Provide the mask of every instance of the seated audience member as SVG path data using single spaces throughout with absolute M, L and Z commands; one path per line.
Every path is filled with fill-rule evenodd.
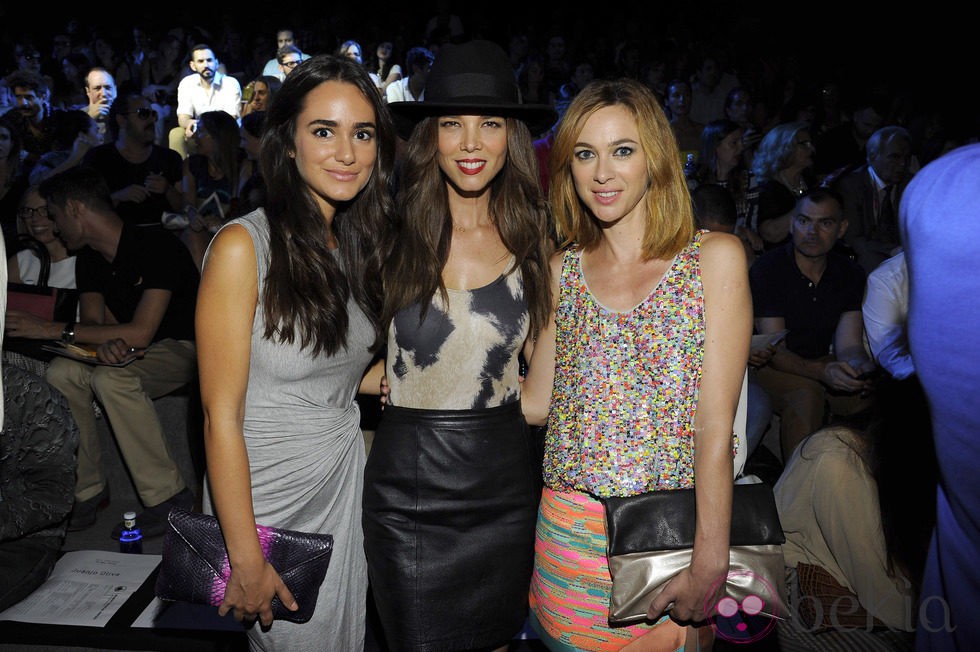
M 901 195 L 911 176 L 911 142 L 908 132 L 901 126 L 887 126 L 875 131 L 866 142 L 867 163 L 841 177 L 832 185 L 844 201 L 843 214 L 849 225 L 843 240 L 857 256 L 857 261 L 868 275 L 886 258 L 895 254 L 900 247 L 898 233 L 898 208 Z
M 15 242 L 18 234 L 17 212 L 24 193 L 28 187 L 28 170 L 21 159 L 23 138 L 21 120 L 19 116 L 7 113 L 0 116 L 0 229 L 5 240 Z
M 407 75 L 398 80 L 387 85 L 385 89 L 386 100 L 390 103 L 404 101 L 418 101 L 422 99 L 422 94 L 434 57 L 433 53 L 424 47 L 418 46 L 410 49 L 406 54 L 406 67 Z
M 909 283 L 905 252 L 900 252 L 878 265 L 867 277 L 865 296 L 862 303 L 862 316 L 870 350 L 876 363 L 895 380 L 903 380 L 915 374 L 915 367 L 909 347 L 908 337 Z
M 110 142 L 90 149 L 82 163 L 97 170 L 108 184 L 116 210 L 125 222 L 145 227 L 160 227 L 164 212 L 179 211 L 183 206 L 183 200 L 178 187 L 182 177 L 182 160 L 177 153 L 155 142 L 155 124 L 158 118 L 148 99 L 138 92 L 125 92 L 114 102 L 110 112 Z
M 15 118 L 21 135 L 22 161 L 28 172 L 42 155 L 51 149 L 51 138 L 47 122 L 51 112 L 50 104 L 50 86 L 42 75 L 29 71 L 19 69 L 5 77 L 8 88 L 14 99 L 14 106 L 5 114 Z
M 64 243 L 55 232 L 55 224 L 48 211 L 47 203 L 39 193 L 36 186 L 32 186 L 25 193 L 17 213 L 21 229 L 21 237 L 8 248 L 11 252 L 7 262 L 8 282 L 72 289 L 76 287 L 75 272 L 75 254 L 68 251 Z
M 82 362 L 66 357 L 53 358 L 46 375 L 48 381 L 66 397 L 80 432 L 75 499 L 69 530 L 83 530 L 95 524 L 98 510 L 109 503 L 109 488 L 101 463 L 101 445 L 98 439 L 93 401 L 98 400 L 145 508 L 138 518 L 145 537 L 162 536 L 171 507 L 190 507 L 194 500 L 170 452 L 152 400 L 178 389 L 197 379 L 193 321 L 199 274 L 185 246 L 168 231 L 141 228 L 126 222 L 115 212 L 105 180 L 93 169 L 81 165 L 49 178 L 38 189 L 69 249 L 77 250 L 76 275 L 80 296 L 80 321 L 50 322 L 21 311 L 7 311 L 6 332 L 13 336 L 52 340 L 93 352 L 91 361 Z M 120 522 L 112 534 L 116 539 L 123 526 Z
M 85 77 L 85 90 L 88 100 L 85 109 L 87 113 L 97 124 L 99 139 L 99 144 L 110 142 L 112 137 L 107 128 L 109 120 L 109 112 L 118 92 L 115 80 L 110 72 L 101 67 L 94 67 L 89 70 Z
M 76 256 L 68 251 L 65 245 L 55 232 L 55 224 L 48 213 L 46 201 L 42 198 L 35 186 L 25 192 L 17 213 L 20 231 L 18 239 L 10 245 L 6 269 L 9 282 L 70 290 L 76 289 L 75 267 Z M 53 354 L 43 351 L 37 341 L 8 337 L 4 342 L 2 359 L 4 364 L 12 364 L 43 377 Z M 77 292 L 66 292 L 62 297 L 64 304 L 56 303 L 55 314 L 66 319 L 77 319 Z
M 236 196 L 240 187 L 240 169 L 242 156 L 240 127 L 234 119 L 222 110 L 202 113 L 194 136 L 197 153 L 188 155 L 183 164 L 182 192 L 186 209 L 191 213 L 188 227 L 183 232 L 182 239 L 190 250 L 196 265 L 201 268 L 205 251 L 214 234 L 229 217 L 233 200 Z
M 284 81 L 286 76 L 288 76 L 297 65 L 308 58 L 299 47 L 293 44 L 282 45 L 277 51 L 276 58 L 281 73 L 277 76 L 280 81 Z
M 911 651 L 917 613 L 917 602 L 929 538 L 934 519 L 935 468 L 922 463 L 930 457 L 928 433 L 909 433 L 906 428 L 886 429 L 885 424 L 875 418 L 864 431 L 844 424 L 829 425 L 815 432 L 793 452 L 773 490 L 786 540 L 782 547 L 789 574 L 789 588 L 792 616 L 777 624 L 780 651 L 845 649 Z
M 762 237 L 748 226 L 752 201 L 749 195 L 750 175 L 748 168 L 743 164 L 743 128 L 729 119 L 719 119 L 706 124 L 702 132 L 700 151 L 695 169 L 688 179 L 688 186 L 693 189 L 704 184 L 718 185 L 727 189 L 735 202 L 736 210 L 736 224 L 734 233 L 747 242 L 753 251 L 761 252 L 764 248 Z
M 745 86 L 737 86 L 729 91 L 726 97 L 724 109 L 724 116 L 742 127 L 743 143 L 742 159 L 746 168 L 751 168 L 751 163 L 758 145 L 763 135 L 763 130 L 755 123 L 755 111 L 757 104 L 750 90 Z
M 682 164 L 686 161 L 687 154 L 692 154 L 696 160 L 700 149 L 702 132 L 704 125 L 693 120 L 690 115 L 692 93 L 690 83 L 681 79 L 674 79 L 669 84 L 667 88 L 666 108 L 672 130 L 677 141 Z
M 176 113 L 179 126 L 172 129 L 169 134 L 169 146 L 185 158 L 188 153 L 193 153 L 193 134 L 196 129 L 199 115 L 207 111 L 222 110 L 233 116 L 237 121 L 240 117 L 241 85 L 236 78 L 221 72 L 219 60 L 211 47 L 204 43 L 192 45 L 188 65 L 193 73 L 182 78 L 177 87 L 177 104 Z
M 65 539 L 66 526 L 72 506 L 79 433 L 65 398 L 42 378 L 16 366 L 4 365 L 2 370 L 3 384 L 3 409 L 0 436 L 0 612 L 23 600 L 47 579 L 58 558 Z
M 725 105 L 728 94 L 732 89 L 740 87 L 739 79 L 731 72 L 725 70 L 723 63 L 724 59 L 721 53 L 704 52 L 701 57 L 691 83 L 692 90 L 690 115 L 693 120 L 702 124 L 706 124 L 724 117 Z
M 784 244 L 790 240 L 790 226 L 799 197 L 818 185 L 811 173 L 814 151 L 811 135 L 805 122 L 780 123 L 769 130 L 760 142 L 753 160 L 751 193 L 755 204 L 750 210 L 748 226 L 762 237 L 766 251 Z
M 243 115 L 241 127 L 241 145 L 244 155 L 240 162 L 238 191 L 231 199 L 230 212 L 227 219 L 239 217 L 248 213 L 265 204 L 265 186 L 258 160 L 262 134 L 266 114 L 263 110 Z
M 870 406 L 871 381 L 862 375 L 875 372 L 876 367 L 865 351 L 861 307 L 866 277 L 860 267 L 834 248 L 848 226 L 842 216 L 840 198 L 830 189 L 816 188 L 798 199 L 790 225 L 790 242 L 763 254 L 749 269 L 756 329 L 761 334 L 789 330 L 767 363 L 753 370 L 754 380 L 764 388 L 780 418 L 782 460 L 788 460 L 794 449 L 808 435 L 824 425 L 830 414 L 848 415 L 863 411 Z
M 280 63 L 276 55 L 266 62 L 261 72 L 262 75 L 277 77 L 281 81 L 284 79 L 285 75 L 280 66 Z M 296 45 L 294 31 L 291 29 L 283 28 L 276 31 L 276 51 L 286 45 Z
M 41 156 L 29 173 L 29 181 L 30 185 L 37 185 L 49 176 L 79 164 L 90 149 L 101 144 L 102 140 L 97 123 L 85 111 L 77 109 L 56 110 L 51 113 L 49 126 L 52 134 L 52 149 Z
M 882 126 L 886 112 L 884 99 L 872 92 L 856 98 L 849 120 L 825 131 L 816 137 L 816 153 L 813 170 L 820 180 L 827 179 L 831 180 L 863 164 L 866 160 L 866 144 L 871 135 Z
M 250 113 L 267 110 L 269 104 L 281 86 L 282 83 L 278 77 L 262 75 L 249 82 L 243 90 L 243 105 L 241 111 L 242 118 Z
M 698 227 L 712 231 L 721 231 L 739 236 L 745 249 L 747 260 L 750 265 L 756 260 L 757 254 L 750 239 L 742 236 L 744 229 L 739 229 L 738 224 L 739 218 L 735 199 L 730 190 L 722 185 L 708 183 L 696 186 L 691 192 L 696 223 Z
M 376 75 L 378 83 L 378 88 L 382 98 L 386 98 L 386 90 L 389 85 L 398 81 L 403 78 L 404 74 L 400 64 L 395 56 L 395 47 L 393 42 L 389 41 L 383 41 L 377 44 L 375 51 L 375 55 L 372 62 L 375 67 L 373 71 Z
M 886 374 L 877 381 L 876 402 L 888 404 L 891 414 L 901 415 L 899 423 L 932 434 L 928 404 L 918 376 L 910 349 L 908 336 L 909 282 L 906 253 L 900 252 L 877 266 L 867 278 L 866 289 L 862 307 L 862 315 L 869 348 L 875 361 Z

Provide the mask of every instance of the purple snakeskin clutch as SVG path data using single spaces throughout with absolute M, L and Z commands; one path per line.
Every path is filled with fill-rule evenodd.
M 161 567 L 155 586 L 156 596 L 163 600 L 180 601 L 217 606 L 223 599 L 231 569 L 220 525 L 214 516 L 174 508 L 168 516 L 169 528 L 165 534 Z M 264 556 L 277 571 L 299 605 L 298 611 L 289 611 L 276 596 L 272 602 L 273 618 L 299 622 L 307 622 L 314 613 L 319 588 L 324 579 L 333 549 L 333 536 L 328 534 L 316 534 L 256 525 L 257 532 Z

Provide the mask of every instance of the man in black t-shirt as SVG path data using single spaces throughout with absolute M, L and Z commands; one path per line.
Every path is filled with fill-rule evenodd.
M 183 200 L 178 187 L 182 178 L 182 161 L 178 153 L 155 143 L 155 124 L 158 117 L 149 100 L 139 93 L 127 92 L 113 102 L 108 115 L 109 130 L 113 137 L 111 141 L 91 149 L 81 163 L 94 168 L 102 175 L 108 185 L 116 211 L 125 223 L 162 228 L 161 218 L 164 212 L 173 212 L 182 210 Z
M 756 330 L 759 334 L 789 330 L 785 339 L 769 351 L 767 361 L 753 369 L 752 377 L 769 395 L 774 411 L 780 415 L 780 438 L 784 463 L 803 439 L 823 425 L 827 415 L 828 404 L 834 414 L 843 415 L 856 413 L 870 406 L 868 397 L 872 383 L 863 376 L 877 370 L 864 347 L 861 305 L 865 281 L 863 269 L 834 247 L 847 229 L 839 196 L 831 190 L 818 188 L 802 196 L 797 202 L 790 228 L 791 242 L 768 251 L 755 261 L 749 270 Z M 761 360 L 753 350 L 750 365 Z
M 49 322 L 21 312 L 9 312 L 7 326 L 9 335 L 61 341 L 71 357 L 56 357 L 48 369 L 47 380 L 65 396 L 79 427 L 77 478 L 70 530 L 82 530 L 96 523 L 98 508 L 108 505 L 108 485 L 100 463 L 101 449 L 97 435 L 93 399 L 102 406 L 145 509 L 138 518 L 145 537 L 160 536 L 165 530 L 167 514 L 173 506 L 189 508 L 194 499 L 167 447 L 165 435 L 152 401 L 196 380 L 196 350 L 194 342 L 194 316 L 199 274 L 185 245 L 169 232 L 125 223 L 115 211 L 105 180 L 92 167 L 80 166 L 50 177 L 38 190 L 48 203 L 48 210 L 68 248 L 77 251 L 76 271 L 80 310 L 78 323 Z M 121 522 L 112 535 L 118 539 Z

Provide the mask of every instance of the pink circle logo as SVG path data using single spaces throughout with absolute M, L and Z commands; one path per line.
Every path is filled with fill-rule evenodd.
M 767 614 L 767 606 L 779 603 L 775 599 L 777 593 L 768 580 L 747 570 L 735 570 L 715 581 L 708 594 L 713 595 L 718 586 L 732 580 L 734 584 L 751 587 L 751 593 L 739 601 L 732 597 L 726 595 L 714 604 L 705 603 L 705 614 L 718 637 L 735 644 L 747 644 L 756 642 L 768 636 L 775 627 L 776 619 Z

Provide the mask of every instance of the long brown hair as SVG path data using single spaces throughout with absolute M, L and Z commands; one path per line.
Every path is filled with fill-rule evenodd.
M 234 117 L 223 110 L 206 111 L 199 116 L 200 124 L 215 142 L 213 161 L 221 171 L 224 178 L 228 179 L 230 187 L 230 196 L 237 196 L 240 183 L 240 148 L 241 136 L 238 124 Z
M 390 114 L 364 67 L 347 58 L 321 54 L 306 61 L 290 73 L 268 108 L 261 145 L 260 168 L 267 189 L 265 209 L 270 227 L 270 263 L 263 294 L 266 326 L 264 337 L 284 342 L 298 340 L 303 347 L 310 346 L 314 354 L 332 354 L 345 345 L 349 319 L 346 302 L 352 297 L 368 317 L 376 331 L 372 351 L 382 343 L 381 317 L 382 301 L 381 263 L 387 256 L 394 207 L 391 194 L 396 135 Z M 331 226 L 339 244 L 339 264 L 327 247 L 329 233 L 319 207 L 290 155 L 295 149 L 296 120 L 310 92 L 329 80 L 355 85 L 374 108 L 378 153 L 371 179 L 354 199 L 339 205 Z
M 695 230 L 690 195 L 680 162 L 679 150 L 672 130 L 653 92 L 640 82 L 625 78 L 616 80 L 594 80 L 574 97 L 558 126 L 550 156 L 550 196 L 561 247 L 574 243 L 586 249 L 596 247 L 602 236 L 602 230 L 576 193 L 571 170 L 576 143 L 586 121 L 598 110 L 610 106 L 623 106 L 635 118 L 643 151 L 646 156 L 650 187 L 645 197 L 647 220 L 642 246 L 646 259 L 672 257 L 691 241 Z
M 446 182 L 437 162 L 438 142 L 438 117 L 427 117 L 416 126 L 406 148 L 397 202 L 400 209 L 400 223 L 395 246 L 385 269 L 385 303 L 384 320 L 386 325 L 400 309 L 419 303 L 424 311 L 437 291 L 445 301 L 447 295 L 441 273 L 448 259 L 452 230 Z M 515 267 L 520 268 L 529 311 L 531 332 L 537 333 L 547 321 L 551 305 L 548 259 L 553 249 L 549 215 L 538 181 L 537 161 L 528 129 L 522 121 L 507 117 L 507 162 L 491 183 L 490 215 L 506 248 L 515 258 Z

